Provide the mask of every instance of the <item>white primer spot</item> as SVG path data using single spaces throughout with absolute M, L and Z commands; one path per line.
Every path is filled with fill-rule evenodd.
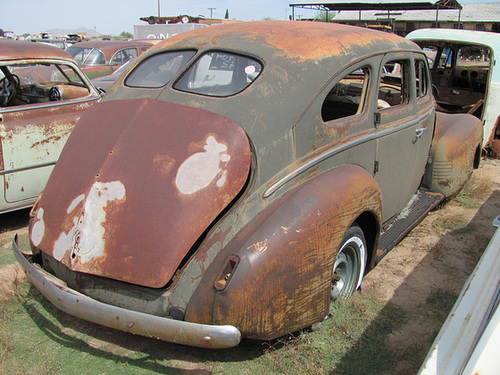
M 78 205 L 80 203 L 84 200 L 85 196 L 85 194 L 82 194 L 80 195 L 74 199 L 70 205 L 67 210 L 67 213 L 70 214 Z
M 95 182 L 92 187 L 85 202 L 84 208 L 78 224 L 76 228 L 72 242 L 73 252 L 72 256 L 79 257 L 81 263 L 85 263 L 96 257 L 102 256 L 104 249 L 104 240 L 105 228 L 102 224 L 106 221 L 106 213 L 105 209 L 109 202 L 116 200 L 123 200 L 125 197 L 125 186 L 119 181 L 105 183 L 99 182 Z
M 59 261 L 63 258 L 66 252 L 71 250 L 72 246 L 72 240 L 77 226 L 78 218 L 74 216 L 73 221 L 73 226 L 68 233 L 62 232 L 59 237 L 56 241 L 54 245 L 54 249 L 53 254 L 54 258 Z
M 205 152 L 193 154 L 182 163 L 178 170 L 175 183 L 179 191 L 183 194 L 192 194 L 207 187 L 215 179 L 219 176 L 217 183 L 217 187 L 222 187 L 226 181 L 227 171 L 222 170 L 220 166 L 221 162 L 226 163 L 232 158 L 226 153 L 227 146 L 216 141 L 215 137 L 209 136 L 204 147 Z M 222 176 L 219 175 L 223 171 Z
M 38 246 L 41 242 L 43 238 L 45 230 L 45 226 L 43 218 L 44 212 L 43 208 L 41 208 L 37 211 L 36 220 L 32 227 L 31 234 L 31 240 L 33 244 L 33 245 Z
M 218 187 L 222 187 L 225 183 L 227 178 L 227 171 L 223 171 L 222 175 L 218 180 L 216 184 Z

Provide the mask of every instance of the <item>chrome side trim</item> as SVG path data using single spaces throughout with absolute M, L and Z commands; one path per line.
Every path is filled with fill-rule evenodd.
M 36 199 L 36 197 L 32 197 L 34 198 L 30 198 L 23 201 L 25 201 L 31 202 L 30 203 L 24 204 L 21 206 L 14 205 L 16 204 L 14 202 L 11 206 L 11 207 L 3 209 L 0 208 L 0 214 L 2 214 L 15 211 L 26 209 L 32 207 Z M 15 208 L 10 208 L 13 206 Z
M 13 240 L 13 247 L 14 255 L 26 274 L 31 283 L 54 305 L 61 310 L 79 318 L 112 328 L 148 337 L 152 337 L 179 344 L 208 348 L 230 348 L 238 345 L 241 340 L 241 333 L 236 327 L 228 325 L 219 326 L 191 323 L 129 310 L 100 302 L 71 289 L 61 280 L 30 262 L 28 257 L 19 251 L 16 234 Z
M 10 169 L 8 170 L 4 170 L 0 171 L 0 176 L 3 175 L 20 172 L 28 170 L 50 166 L 52 166 L 56 164 L 56 161 L 52 161 L 54 162 L 49 162 L 40 164 L 23 167 Z
M 392 128 L 381 131 L 377 131 L 364 137 L 358 139 L 335 148 L 324 153 L 312 159 L 288 174 L 272 185 L 263 193 L 263 198 L 267 198 L 288 182 L 306 171 L 327 159 L 335 155 L 362 144 L 378 139 L 414 126 L 425 120 L 426 118 L 430 116 L 429 112 L 399 127 Z
M 100 96 L 94 96 L 90 98 L 85 98 L 72 100 L 62 101 L 57 101 L 49 102 L 41 104 L 34 105 L 30 105 L 30 107 L 23 108 L 19 108 L 19 106 L 0 110 L 0 114 L 4 114 L 13 112 L 26 111 L 38 109 L 48 108 L 56 106 L 58 107 L 66 105 L 71 105 L 80 104 L 100 99 Z

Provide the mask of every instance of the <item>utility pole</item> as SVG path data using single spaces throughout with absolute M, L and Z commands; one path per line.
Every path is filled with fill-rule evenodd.
M 160 0 L 158 0 L 158 17 L 160 17 Z
M 206 9 L 210 10 L 210 18 L 213 18 L 213 10 L 216 10 L 216 8 L 214 8 L 210 7 Z

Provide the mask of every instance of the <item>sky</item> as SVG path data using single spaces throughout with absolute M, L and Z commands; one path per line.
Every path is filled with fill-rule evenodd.
M 290 3 L 296 1 L 282 0 L 254 0 L 250 1 L 232 0 L 187 0 L 181 1 L 163 0 L 9 0 L 0 0 L 0 28 L 21 35 L 26 33 L 33 34 L 52 29 L 64 29 L 75 30 L 81 27 L 96 31 L 100 34 L 118 35 L 123 32 L 133 33 L 135 25 L 146 24 L 138 18 L 158 14 L 158 3 L 160 7 L 160 16 L 174 16 L 185 14 L 193 16 L 202 15 L 209 18 L 212 11 L 213 18 L 224 18 L 227 8 L 231 19 L 246 20 L 261 20 L 266 18 L 277 19 L 288 19 L 291 13 Z M 299 14 L 304 18 L 316 16 L 317 11 L 302 9 L 298 9 L 295 16 Z M 460 4 L 479 2 L 500 2 L 489 0 L 459 0 Z

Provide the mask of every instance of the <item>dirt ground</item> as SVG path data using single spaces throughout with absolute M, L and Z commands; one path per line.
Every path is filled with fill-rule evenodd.
M 469 187 L 457 199 L 447 202 L 438 209 L 433 211 L 394 249 L 364 278 L 362 293 L 370 293 L 385 303 L 391 303 L 403 309 L 409 317 L 407 324 L 391 337 L 391 346 L 396 348 L 400 359 L 398 373 L 405 373 L 405 365 L 411 370 L 407 353 L 414 352 L 415 347 L 421 347 L 426 353 L 448 312 L 437 319 L 426 303 L 432 295 L 451 296 L 451 305 L 459 294 L 468 276 L 473 270 L 495 231 L 491 221 L 500 214 L 500 160 L 484 159 L 479 169 L 475 171 Z
M 424 306 L 431 295 L 436 294 L 457 296 L 468 276 L 474 268 L 495 230 L 491 224 L 493 219 L 500 214 L 500 160 L 484 159 L 479 170 L 475 171 L 470 186 L 462 196 L 443 205 L 429 214 L 421 224 L 417 227 L 368 274 L 363 282 L 361 293 L 368 293 L 384 303 L 391 303 L 403 309 L 409 317 L 407 324 L 391 336 L 390 342 L 396 349 L 400 357 L 397 373 L 405 373 L 406 369 L 411 370 L 412 366 L 406 356 L 417 346 L 426 352 L 440 326 L 433 317 L 433 312 Z M 18 212 L 2 215 L 0 227 L 0 243 L 5 247 L 10 247 L 14 233 L 27 233 L 27 218 L 28 210 Z M 4 286 L 14 285 L 16 278 L 21 281 L 24 276 L 16 264 L 0 268 L 0 301 L 11 296 L 13 292 Z

